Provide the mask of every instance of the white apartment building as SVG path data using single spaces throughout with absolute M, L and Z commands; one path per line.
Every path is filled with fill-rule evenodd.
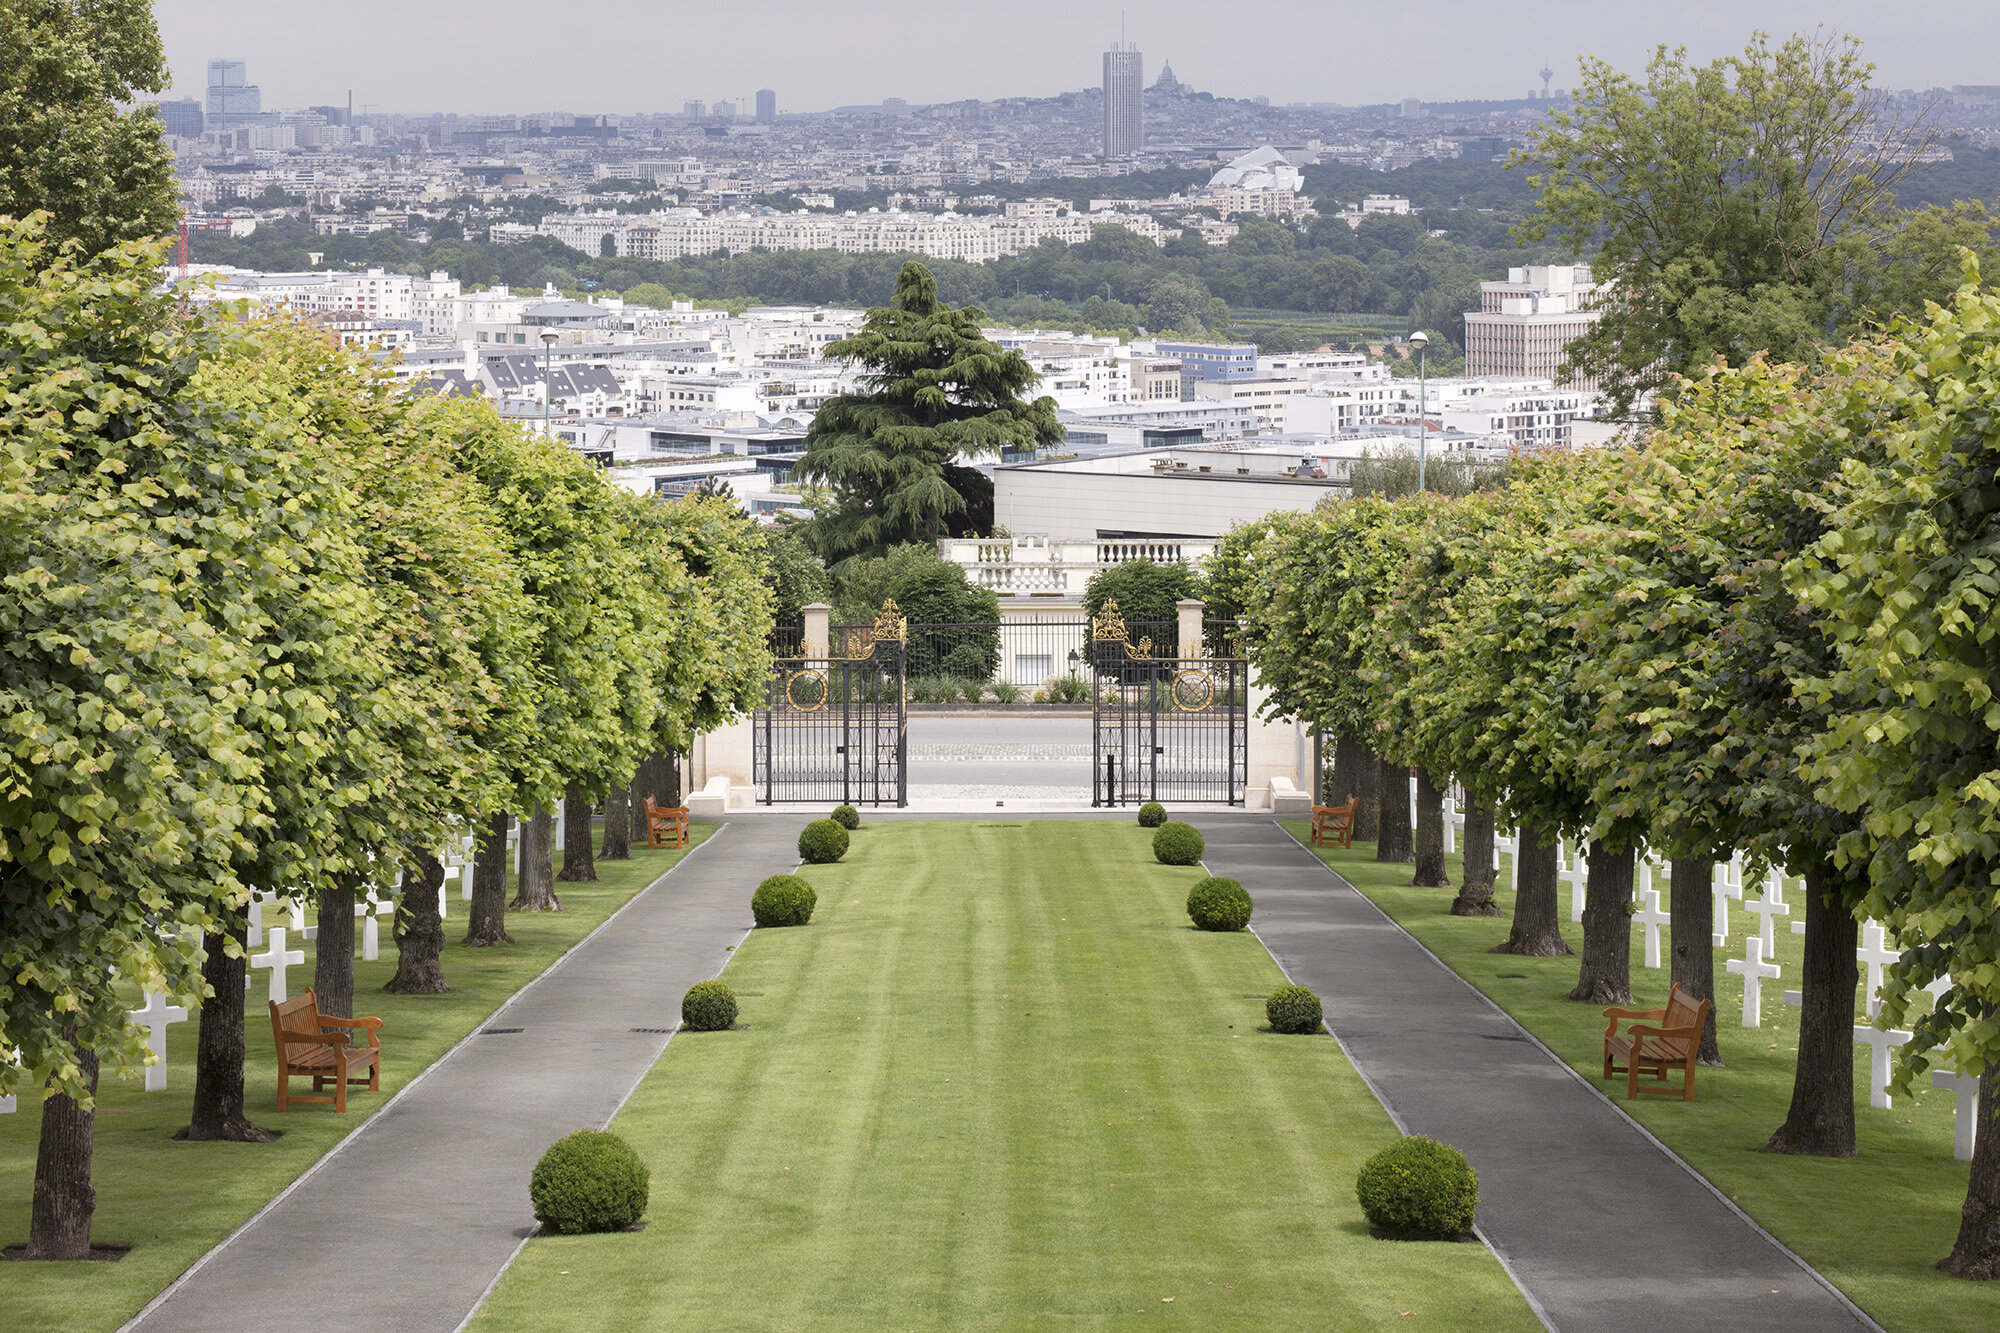
M 1257 378 L 1233 380 L 1198 380 L 1188 386 L 1195 400 L 1228 403 L 1249 408 L 1258 432 L 1282 433 L 1288 429 L 1288 405 L 1292 399 L 1315 392 L 1318 387 L 1309 381 L 1298 379 Z
M 1565 387 L 1588 391 L 1598 388 L 1594 381 L 1573 382 L 1564 362 L 1570 344 L 1593 326 L 1600 314 L 1594 307 L 1603 292 L 1587 265 L 1512 268 L 1506 281 L 1481 283 L 1481 310 L 1466 314 L 1466 368 L 1469 376 L 1513 375 L 1546 378 Z

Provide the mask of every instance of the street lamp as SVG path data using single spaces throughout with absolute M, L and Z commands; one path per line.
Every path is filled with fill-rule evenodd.
M 551 359 L 553 345 L 558 341 L 559 335 L 553 330 L 546 330 L 539 334 L 544 347 L 544 434 L 552 440 L 551 411 L 552 392 Z
M 1426 368 L 1425 353 L 1429 340 L 1427 334 L 1420 329 L 1409 336 L 1408 342 L 1418 352 L 1420 391 L 1419 409 L 1418 490 L 1424 491 L 1426 478 L 1427 415 L 1425 372 Z

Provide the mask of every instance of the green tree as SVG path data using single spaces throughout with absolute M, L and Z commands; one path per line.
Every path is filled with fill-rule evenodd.
M 871 309 L 857 335 L 827 345 L 828 358 L 851 359 L 866 367 L 865 392 L 829 398 L 813 418 L 799 474 L 831 488 L 837 507 L 814 521 L 815 541 L 824 555 L 875 553 L 901 541 L 934 539 L 947 534 L 969 506 L 947 474 L 953 464 L 1010 448 L 1039 448 L 1063 437 L 1052 399 L 1021 397 L 1039 378 L 1019 353 L 1001 349 L 981 334 L 977 308 L 952 308 L 939 302 L 934 276 L 922 264 L 908 262 L 898 275 L 893 305 Z
M 0 0 L 0 217 L 23 218 L 37 209 L 49 212 L 47 262 L 61 242 L 74 240 L 89 254 L 141 237 L 163 237 L 175 228 L 179 215 L 173 164 L 157 115 L 149 109 L 127 107 L 143 94 L 165 89 L 169 75 L 149 0 Z
M 1736 366 L 1762 351 L 1779 360 L 1810 360 L 1829 335 L 1886 313 L 1869 302 L 1885 293 L 1910 300 L 1913 281 L 1882 280 L 1878 270 L 1899 255 L 1883 243 L 1907 222 L 1894 209 L 1894 188 L 1927 141 L 1923 125 L 1891 121 L 1870 90 L 1871 67 L 1854 38 L 1794 35 L 1776 46 L 1759 33 L 1741 54 L 1693 66 L 1683 49 L 1657 49 L 1643 82 L 1587 57 L 1572 107 L 1553 109 L 1509 164 L 1535 167 L 1536 211 L 1517 230 L 1524 240 L 1558 242 L 1581 254 L 1599 242 L 1595 276 L 1619 284 L 1590 333 L 1570 346 L 1576 372 L 1601 379 L 1618 410 L 1721 357 Z M 1948 277 L 1931 294 L 1942 297 L 1952 284 Z
M 804 625 L 803 607 L 815 603 L 831 603 L 833 588 L 831 576 L 793 524 L 763 530 L 761 534 L 764 546 L 768 583 L 775 624 L 797 628 Z
M 1841 417 L 1872 417 L 1880 452 L 1843 464 L 1822 536 L 1791 568 L 1788 583 L 1817 612 L 1834 640 L 1836 663 L 1824 687 L 1830 725 L 1811 745 L 1809 771 L 1819 797 L 1859 821 L 1838 848 L 1864 890 L 1855 908 L 1885 923 L 1903 952 L 1884 980 L 1882 1023 L 1914 1034 L 1899 1052 L 1894 1082 L 1905 1093 L 1930 1065 L 1979 1075 L 1981 1121 L 1956 1243 L 1939 1267 L 1957 1276 L 1989 1280 L 2000 1275 L 2000 1139 L 1991 1110 L 2000 1100 L 2000 770 L 2000 606 L 2000 454 L 1990 405 L 2000 393 L 2000 296 L 1977 288 L 1977 268 L 1968 268 L 1966 288 L 1927 321 L 1899 325 L 1887 346 L 1842 357 L 1841 394 L 1857 400 Z M 1924 987 L 1940 980 L 1949 986 L 1926 1014 L 1911 1018 Z
M 1153 640 L 1155 656 L 1179 657 L 1177 602 L 1197 596 L 1198 580 L 1194 570 L 1184 562 L 1163 563 L 1140 557 L 1098 571 L 1087 580 L 1082 601 L 1086 613 L 1094 619 L 1109 605 L 1115 603 L 1136 644 L 1142 633 Z

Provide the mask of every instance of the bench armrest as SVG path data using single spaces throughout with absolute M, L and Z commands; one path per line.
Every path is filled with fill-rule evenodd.
M 1603 1011 L 1608 1021 L 1603 1036 L 1608 1039 L 1616 1035 L 1619 1019 L 1663 1019 L 1668 1011 L 1662 1009 L 1637 1010 L 1613 1007 Z M 1628 1027 L 1628 1036 L 1635 1029 Z
M 1694 1025 L 1669 1028 L 1661 1026 L 1634 1024 L 1627 1028 L 1627 1035 L 1633 1038 L 1650 1037 L 1672 1039 L 1698 1036 L 1701 1027 Z

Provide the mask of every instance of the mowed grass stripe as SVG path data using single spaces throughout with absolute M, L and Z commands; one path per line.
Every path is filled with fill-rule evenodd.
M 1497 1263 L 1481 1246 L 1388 1244 L 1370 1239 L 1352 1195 L 1355 1169 L 1396 1132 L 1332 1040 L 1263 1034 L 1261 996 L 1284 979 L 1254 936 L 1201 934 L 1188 928 L 1184 895 L 1201 872 L 1155 865 L 1146 832 L 1126 823 L 1047 822 L 1022 826 L 898 822 L 859 829 L 845 864 L 806 868 L 820 902 L 809 928 L 754 932 L 726 973 L 742 1000 L 743 1031 L 678 1036 L 615 1123 L 653 1169 L 649 1228 L 638 1234 L 534 1240 L 481 1313 L 476 1328 L 979 1328 L 1109 1326 L 1166 1316 L 1210 1328 L 1539 1326 Z

